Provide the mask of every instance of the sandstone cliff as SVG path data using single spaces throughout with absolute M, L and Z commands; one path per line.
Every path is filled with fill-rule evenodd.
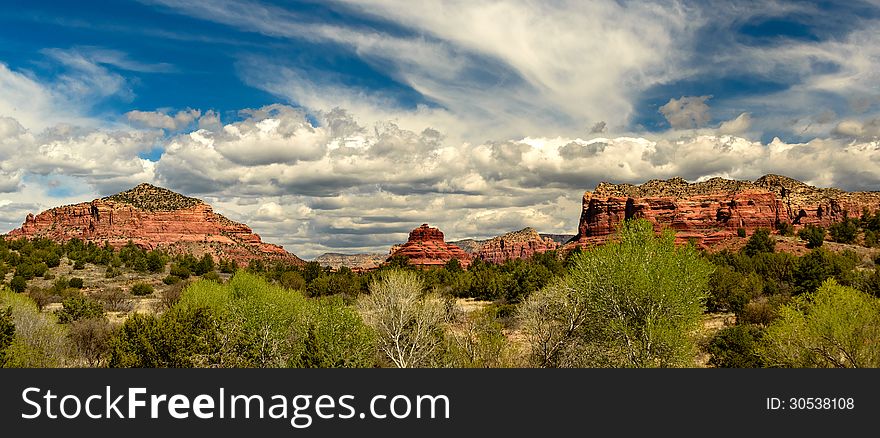
M 477 253 L 478 258 L 485 261 L 495 263 L 503 263 L 508 260 L 517 259 L 526 259 L 531 258 L 534 254 L 554 250 L 560 245 L 551 238 L 542 237 L 534 228 L 527 227 L 525 229 L 505 234 L 488 240 L 483 243 Z
M 846 217 L 859 217 L 864 209 L 871 211 L 880 209 L 880 192 L 847 192 L 837 189 L 825 189 L 813 187 L 793 179 L 776 175 L 766 175 L 753 182 L 714 178 L 698 183 L 689 183 L 679 177 L 666 180 L 652 180 L 640 185 L 600 183 L 594 192 L 585 192 L 576 244 L 582 245 L 602 242 L 613 233 L 620 222 L 630 218 L 643 218 L 653 223 L 657 229 L 667 227 L 677 231 L 676 237 L 681 241 L 691 240 L 704 247 L 710 247 L 721 241 L 736 236 L 737 229 L 742 228 L 749 234 L 761 227 L 775 229 L 779 223 L 791 223 L 796 227 L 807 224 L 830 225 Z
M 402 245 L 393 247 L 388 259 L 395 256 L 404 256 L 408 258 L 411 265 L 421 267 L 443 266 L 451 259 L 458 259 L 463 268 L 469 266 L 471 261 L 471 256 L 456 245 L 445 242 L 443 233 L 438 229 L 424 224 L 411 231 L 407 242 Z
M 279 246 L 266 243 L 246 225 L 232 221 L 213 211 L 211 206 L 198 199 L 184 196 L 166 189 L 147 184 L 141 184 L 131 190 L 89 202 L 53 208 L 36 215 L 29 214 L 22 226 L 8 233 L 8 237 L 43 237 L 58 241 L 65 241 L 76 238 L 101 244 L 106 242 L 115 247 L 124 246 L 129 240 L 145 249 L 164 249 L 172 253 L 188 252 L 197 255 L 208 253 L 218 259 L 222 257 L 235 260 L 242 265 L 254 259 L 280 260 L 299 264 L 303 261 Z

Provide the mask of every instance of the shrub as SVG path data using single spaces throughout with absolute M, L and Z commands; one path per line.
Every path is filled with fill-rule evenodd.
M 750 300 L 760 295 L 763 290 L 763 279 L 756 273 L 743 274 L 736 272 L 726 266 L 718 266 L 709 278 L 709 296 L 706 302 L 707 310 L 711 312 L 732 311 L 739 314 Z
M 213 258 L 209 253 L 205 253 L 198 262 L 194 265 L 194 275 L 200 276 L 212 271 L 214 268 L 214 262 Z
M 155 251 L 150 251 L 146 257 L 146 266 L 148 271 L 152 273 L 158 273 L 164 271 L 165 265 L 165 261 L 159 253 Z
M 128 295 L 124 292 L 122 288 L 114 287 L 99 292 L 96 297 L 103 305 L 106 311 L 124 311 L 122 312 L 130 311 L 134 304 L 128 299 Z
M 73 288 L 78 289 L 82 289 L 84 285 L 84 282 L 82 278 L 74 277 L 69 280 L 68 285 Z
M 225 284 L 202 280 L 190 284 L 171 308 L 159 317 L 132 315 L 111 342 L 110 366 L 159 367 L 171 366 L 176 367 L 208 366 L 227 367 L 337 366 L 372 366 L 376 350 L 370 330 L 365 327 L 356 313 L 338 299 L 322 300 L 308 300 L 302 295 L 268 283 L 265 279 L 243 272 L 239 272 Z M 170 288 L 183 288 L 181 283 Z
M 109 342 L 112 332 L 109 322 L 104 318 L 93 318 L 75 321 L 69 324 L 68 337 L 75 354 L 90 367 L 97 367 L 103 362 L 109 350 Z
M 49 292 L 43 288 L 33 287 L 28 290 L 28 295 L 34 302 L 37 306 L 38 310 L 42 311 L 44 307 L 52 301 L 52 297 Z
M 79 259 L 75 261 L 73 267 L 74 270 L 81 270 L 85 268 L 85 263 L 83 260 Z
M 281 274 L 279 281 L 280 285 L 286 289 L 302 291 L 306 291 L 306 282 L 302 275 L 297 272 L 293 271 L 287 271 Z
M 720 330 L 711 340 L 707 349 L 710 355 L 709 364 L 716 367 L 731 368 L 758 368 L 763 366 L 764 364 L 757 347 L 763 334 L 762 330 L 749 325 L 742 324 Z
M 169 274 L 177 277 L 181 279 L 188 279 L 191 275 L 191 271 L 187 267 L 175 264 L 171 268 Z
M 822 246 L 826 234 L 826 230 L 822 226 L 807 225 L 799 231 L 798 236 L 801 239 L 807 241 L 807 248 L 817 248 Z
M 753 256 L 762 253 L 772 253 L 775 249 L 775 239 L 770 234 L 770 230 L 765 228 L 758 228 L 749 239 L 743 249 L 744 255 Z
M 799 294 L 814 291 L 828 278 L 834 277 L 841 281 L 846 280 L 848 275 L 852 272 L 856 265 L 856 261 L 849 257 L 836 254 L 823 248 L 815 248 L 809 253 L 801 257 L 793 274 L 793 281 L 795 285 L 795 292 Z
M 7 348 L 7 367 L 21 367 L 50 368 L 64 365 L 66 358 L 66 346 L 64 341 L 66 334 L 66 326 L 57 324 L 54 315 L 41 313 L 34 302 L 27 296 L 0 289 L 0 308 L 11 307 L 13 320 L 16 328 L 13 343 Z
M 736 233 L 737 231 L 737 236 L 741 238 L 745 238 L 747 235 L 746 229 L 741 227 L 739 228 L 737 228 Z
M 179 283 L 181 280 L 181 278 L 177 276 L 173 275 L 169 275 L 165 277 L 162 280 L 164 284 L 169 285 L 173 285 Z
M 142 282 L 134 284 L 131 288 L 132 295 L 139 296 L 149 295 L 153 293 L 154 289 L 152 285 L 145 283 Z
M 846 218 L 842 221 L 834 224 L 829 227 L 829 232 L 831 239 L 835 242 L 847 244 L 851 244 L 855 242 L 858 232 L 858 220 Z
M 19 293 L 24 292 L 27 288 L 27 282 L 24 277 L 20 276 L 14 276 L 10 281 L 10 288 L 15 292 Z
M 90 299 L 80 296 L 78 297 L 71 297 L 67 298 L 62 301 L 62 309 L 55 312 L 59 323 L 64 324 L 83 319 L 98 318 L 103 317 L 104 312 L 102 304 Z
M 121 275 L 121 271 L 119 269 L 109 265 L 105 272 L 105 278 L 114 278 L 120 275 Z
M 214 271 L 210 271 L 202 275 L 202 279 L 204 280 L 211 281 L 217 283 L 222 283 L 222 280 L 218 273 Z
M 794 236 L 794 229 L 793 225 L 789 222 L 785 221 L 781 221 L 776 224 L 776 228 L 779 234 L 785 236 Z
M 869 367 L 873 368 L 880 367 L 880 300 L 851 288 L 840 285 L 831 278 L 814 292 L 797 297 L 792 304 L 780 308 L 780 317 L 768 328 L 761 345 L 761 355 L 769 366 L 803 367 Z
M 166 310 L 171 309 L 179 300 L 187 283 L 178 281 L 177 283 L 160 291 L 159 296 L 159 302 L 160 310 Z
M 0 309 L 0 368 L 4 367 L 8 361 L 8 357 L 7 350 L 14 340 L 15 334 L 15 326 L 11 307 L 7 307 L 4 309 Z

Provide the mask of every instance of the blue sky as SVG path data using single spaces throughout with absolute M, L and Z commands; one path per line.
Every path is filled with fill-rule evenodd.
M 209 200 L 223 213 L 252 225 L 267 238 L 309 258 L 324 251 L 378 251 L 404 238 L 407 230 L 423 222 L 438 224 L 452 238 L 484 237 L 529 225 L 547 232 L 574 232 L 580 195 L 600 181 L 635 182 L 678 175 L 694 181 L 714 176 L 749 179 L 771 172 L 784 173 L 818 185 L 875 190 L 880 180 L 876 137 L 880 132 L 880 5 L 870 1 L 833 2 L 617 1 L 490 2 L 317 1 L 146 0 L 109 2 L 5 1 L 0 16 L 0 147 L 0 222 L 6 229 L 18 225 L 24 212 L 112 193 L 145 180 Z M 27 151 L 31 159 L 22 161 L 14 151 Z

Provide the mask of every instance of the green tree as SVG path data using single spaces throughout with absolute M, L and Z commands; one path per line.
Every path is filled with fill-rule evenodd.
M 442 341 L 442 324 L 445 318 L 445 305 L 439 298 L 432 296 L 422 297 L 424 287 L 416 272 L 394 269 L 384 273 L 369 285 L 370 294 L 359 297 L 358 306 L 366 324 L 376 332 L 379 350 L 398 368 L 425 367 L 435 365 Z
M 109 352 L 108 366 L 127 368 L 185 368 L 215 365 L 221 345 L 220 332 L 213 312 L 207 308 L 173 309 L 165 313 L 160 317 L 136 313 L 130 316 L 110 340 L 108 348 Z
M 758 228 L 748 240 L 743 250 L 745 255 L 752 256 L 762 253 L 771 253 L 775 251 L 775 239 L 770 234 L 770 230 L 766 228 Z
M 58 322 L 62 324 L 70 323 L 81 319 L 102 318 L 104 314 L 102 303 L 80 296 L 73 296 L 62 300 L 62 309 L 57 311 Z
M 834 279 L 828 279 L 817 291 L 796 297 L 792 304 L 781 307 L 779 317 L 767 330 L 761 344 L 761 354 L 765 362 L 771 366 L 794 367 L 837 367 L 841 368 L 880 367 L 880 300 L 850 287 L 839 285 Z
M 409 268 L 410 266 L 409 258 L 403 255 L 398 254 L 389 258 L 386 262 L 386 267 L 393 269 L 402 269 Z
M 152 273 L 156 273 L 163 272 L 165 267 L 166 262 L 158 251 L 150 251 L 146 257 L 146 261 L 147 269 Z
M 24 292 L 27 288 L 27 281 L 24 277 L 20 276 L 14 276 L 10 281 L 10 288 L 15 292 L 20 293 Z
M 785 221 L 781 221 L 776 224 L 776 228 L 780 235 L 787 236 L 794 236 L 794 229 L 793 225 L 789 222 Z
M 131 288 L 132 295 L 138 296 L 149 295 L 154 292 L 154 288 L 149 284 L 141 282 L 134 284 Z
M 345 305 L 339 297 L 333 297 L 309 301 L 306 314 L 309 321 L 302 353 L 299 358 L 292 360 L 290 366 L 310 368 L 361 368 L 374 366 L 377 351 L 374 332 L 365 325 L 355 310 Z
M 457 274 L 463 271 L 461 264 L 458 259 L 452 258 L 445 264 L 444 268 L 450 273 Z
M 707 349 L 710 355 L 709 364 L 716 367 L 731 368 L 759 368 L 764 366 L 763 360 L 759 354 L 757 346 L 763 334 L 762 330 L 747 324 L 740 324 L 720 330 L 711 340 Z
M 291 290 L 295 290 L 302 291 L 306 290 L 306 282 L 302 275 L 298 272 L 294 271 L 287 271 L 281 274 L 279 281 L 280 285 L 285 288 Z
M 717 267 L 710 277 L 709 286 L 709 295 L 706 303 L 708 310 L 712 312 L 730 311 L 740 314 L 750 300 L 759 296 L 763 293 L 764 282 L 760 275 L 754 272 L 746 274 L 736 272 L 726 265 L 722 265 Z
M 826 234 L 826 230 L 822 226 L 807 225 L 798 232 L 799 238 L 807 242 L 807 248 L 817 248 L 822 246 Z
M 698 327 L 705 308 L 704 304 L 713 267 L 693 246 L 675 247 L 673 232 L 667 230 L 658 238 L 651 224 L 644 220 L 625 221 L 618 232 L 618 240 L 583 253 L 574 260 L 568 275 L 529 297 L 520 308 L 519 317 L 532 349 L 532 362 L 539 366 L 584 366 L 651 367 L 691 366 L 697 349 L 692 334 Z
M 799 294 L 814 291 L 828 278 L 834 277 L 841 281 L 844 278 L 855 269 L 856 263 L 853 259 L 839 255 L 820 247 L 801 257 L 793 274 L 793 281 L 795 285 L 795 293 Z
M 858 234 L 858 219 L 845 218 L 845 219 L 830 226 L 828 231 L 832 240 L 839 243 L 850 244 L 854 243 Z
M 6 309 L 0 310 L 0 368 L 3 368 L 6 364 L 8 355 L 7 351 L 15 337 L 15 326 L 11 307 L 7 307 Z
M 214 262 L 213 258 L 210 254 L 206 253 L 199 259 L 200 260 L 196 263 L 194 271 L 195 275 L 200 276 L 214 270 Z

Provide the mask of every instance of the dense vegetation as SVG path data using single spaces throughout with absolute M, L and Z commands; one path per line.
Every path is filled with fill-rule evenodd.
M 864 248 L 821 245 L 825 239 L 872 247 L 880 230 L 880 214 L 868 214 L 832 228 L 802 227 L 798 235 L 811 249 L 802 257 L 776 251 L 778 237 L 763 229 L 752 234 L 739 252 L 704 253 L 691 246 L 675 246 L 672 232 L 656 235 L 647 221 L 626 222 L 611 243 L 561 254 L 550 252 L 497 265 L 476 261 L 465 271 L 455 259 L 442 268 L 418 269 L 397 257 L 378 270 L 360 274 L 344 267 L 334 271 L 311 262 L 301 266 L 254 262 L 243 268 L 230 261 L 144 250 L 131 243 L 119 249 L 73 240 L 61 245 L 45 240 L 0 240 L 0 271 L 5 279 L 0 294 L 0 367 L 104 366 L 119 367 L 494 367 L 517 366 L 559 367 L 584 366 L 643 367 L 695 366 L 698 354 L 715 367 L 880 367 L 880 273 Z M 732 325 L 707 332 L 702 326 L 706 314 L 731 316 Z M 98 268 L 103 279 L 128 278 L 126 287 L 106 287 L 86 274 Z M 154 312 L 133 312 L 133 301 L 152 299 Z M 462 297 L 482 303 L 463 310 Z

